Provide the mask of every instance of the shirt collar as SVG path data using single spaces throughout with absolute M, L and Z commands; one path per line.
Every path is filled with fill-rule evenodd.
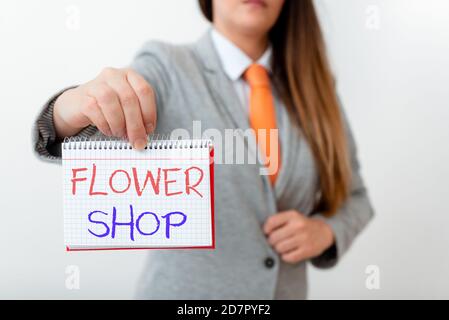
M 253 62 L 244 52 L 229 40 L 215 29 L 212 29 L 211 35 L 213 43 L 216 49 L 222 65 L 225 72 L 232 81 L 236 81 L 242 76 L 245 71 Z M 272 49 L 270 45 L 262 56 L 256 63 L 257 63 L 263 66 L 271 73 L 270 59 L 271 61 Z

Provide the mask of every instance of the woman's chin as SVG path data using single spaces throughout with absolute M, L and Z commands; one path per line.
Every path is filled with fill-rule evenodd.
M 256 36 L 266 34 L 271 28 L 271 27 L 262 21 L 262 23 L 258 20 L 255 19 L 251 20 L 246 20 L 245 23 L 239 24 L 239 28 L 243 35 L 244 34 Z

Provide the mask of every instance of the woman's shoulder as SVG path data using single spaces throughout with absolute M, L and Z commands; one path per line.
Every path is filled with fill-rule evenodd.
M 153 40 L 145 43 L 138 52 L 131 66 L 135 70 L 143 76 L 153 87 L 162 101 L 166 98 L 174 87 L 179 86 L 191 85 L 194 81 L 202 81 L 201 73 L 202 71 L 201 64 L 195 54 L 194 44 L 175 44 L 162 41 Z
M 144 43 L 138 52 L 135 58 L 150 57 L 155 58 L 161 63 L 165 65 L 176 66 L 184 65 L 194 58 L 192 48 L 192 44 L 176 44 L 168 42 L 157 40 L 151 40 Z

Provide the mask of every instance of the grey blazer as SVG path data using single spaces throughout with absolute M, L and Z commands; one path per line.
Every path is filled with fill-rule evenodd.
M 275 189 L 270 184 L 267 177 L 259 175 L 259 165 L 215 165 L 216 250 L 202 250 L 148 251 L 148 260 L 138 284 L 138 298 L 151 299 L 305 299 L 307 295 L 306 261 L 292 265 L 283 263 L 267 242 L 261 227 L 269 216 L 284 210 L 295 209 L 307 215 L 313 215 L 327 221 L 333 229 L 336 239 L 336 244 L 320 256 L 311 260 L 316 267 L 327 268 L 334 266 L 347 250 L 352 242 L 372 217 L 373 213 L 359 170 L 354 141 L 348 125 L 347 132 L 349 139 L 353 171 L 352 192 L 345 204 L 333 218 L 326 218 L 318 212 L 313 212 L 314 200 L 318 191 L 318 177 L 311 152 L 300 131 L 284 117 L 281 130 L 282 166 Z M 200 120 L 203 129 L 249 128 L 249 124 L 230 80 L 224 72 L 208 32 L 196 43 L 189 45 L 172 45 L 154 41 L 147 43 L 135 58 L 131 66 L 148 80 L 156 92 L 158 111 L 157 133 L 169 133 L 178 127 L 192 131 L 193 121 Z M 60 143 L 56 141 L 52 118 L 55 95 L 45 106 L 38 118 L 34 130 L 34 149 L 44 159 L 60 163 Z M 78 134 L 85 137 L 102 135 L 93 127 L 88 127 Z

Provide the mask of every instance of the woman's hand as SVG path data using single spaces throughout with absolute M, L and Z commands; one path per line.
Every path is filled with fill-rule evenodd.
M 334 243 L 334 235 L 330 226 L 322 220 L 307 217 L 296 211 L 292 210 L 290 211 L 282 212 L 270 217 L 266 222 L 264 226 L 264 231 L 268 238 L 269 243 L 280 255 L 283 261 L 290 263 L 296 263 L 319 256 Z
M 131 69 L 120 69 L 106 68 L 93 80 L 76 88 L 68 90 L 58 97 L 55 103 L 53 115 L 56 133 L 60 138 L 74 135 L 89 125 L 94 125 L 105 135 L 128 139 L 136 149 L 143 149 L 147 142 L 147 135 L 153 132 L 156 124 L 156 102 L 153 90 L 144 78 Z

